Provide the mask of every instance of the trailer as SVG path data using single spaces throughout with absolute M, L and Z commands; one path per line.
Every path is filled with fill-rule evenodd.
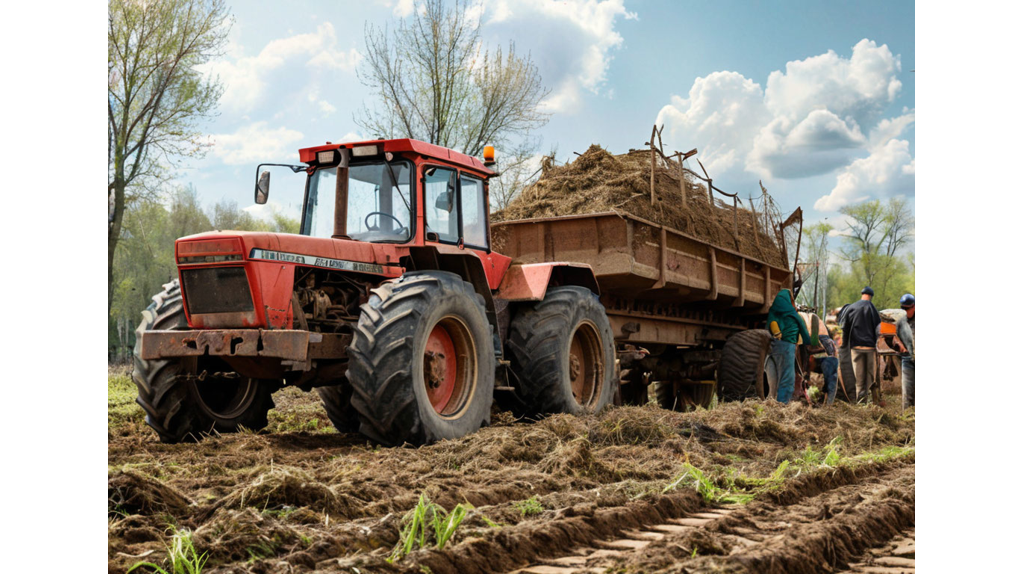
M 745 356 L 756 350 L 757 360 L 742 359 L 742 371 L 763 370 L 768 341 L 762 325 L 777 291 L 794 286 L 791 270 L 711 243 L 678 230 L 622 212 L 601 213 L 499 222 L 491 225 L 495 247 L 519 265 L 570 261 L 592 269 L 614 335 L 620 364 L 621 401 L 630 405 L 648 402 L 648 384 L 662 407 L 679 409 L 695 405 L 710 407 L 721 374 L 725 374 L 725 397 L 764 396 L 762 385 L 742 385 L 742 381 L 764 378 L 758 372 L 718 373 L 726 343 L 731 337 L 745 331 L 760 331 L 741 336 Z

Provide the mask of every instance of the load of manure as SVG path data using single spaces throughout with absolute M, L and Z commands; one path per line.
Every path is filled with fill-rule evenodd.
M 779 267 L 787 267 L 778 230 L 779 216 L 770 197 L 764 192 L 756 197 L 769 208 L 753 211 L 740 205 L 734 207 L 732 198 L 716 193 L 713 205 L 706 184 L 687 169 L 655 152 L 654 202 L 651 201 L 651 149 L 631 150 L 627 154 L 614 155 L 595 144 L 573 161 L 561 166 L 554 165 L 552 158 L 545 158 L 541 165 L 541 176 L 503 209 L 492 214 L 493 222 L 615 211 L 639 217 L 683 232 L 723 248 L 730 249 Z M 680 179 L 685 182 L 686 202 L 684 207 Z

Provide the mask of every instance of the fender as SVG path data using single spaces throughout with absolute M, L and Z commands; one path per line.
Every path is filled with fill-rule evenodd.
M 556 286 L 573 285 L 584 287 L 600 296 L 600 290 L 594 273 L 590 265 L 567 262 L 545 262 L 532 264 L 512 264 L 505 274 L 495 295 L 497 299 L 514 302 L 541 301 L 545 296 L 548 288 Z
M 496 327 L 497 323 L 494 298 L 492 294 L 491 283 L 496 281 L 489 276 L 485 266 L 496 270 L 495 274 L 500 275 L 502 268 L 511 262 L 508 258 L 491 253 L 482 257 L 475 251 L 442 245 L 410 246 L 409 254 L 400 259 L 400 264 L 408 270 L 413 271 L 438 270 L 455 273 L 474 286 L 474 288 L 484 299 L 489 321 Z

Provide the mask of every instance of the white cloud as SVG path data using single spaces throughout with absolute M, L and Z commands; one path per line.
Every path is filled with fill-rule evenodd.
M 700 143 L 700 160 L 710 172 L 722 173 L 741 161 L 760 127 L 771 119 L 763 103 L 763 92 L 760 85 L 735 72 L 715 72 L 703 78 L 696 78 L 687 98 L 672 95 L 671 102 L 660 110 L 656 123 L 667 127 L 662 136 L 680 149 Z
M 259 121 L 248 125 L 231 134 L 218 134 L 210 136 L 213 142 L 212 154 L 228 165 L 241 165 L 266 161 L 280 161 L 295 160 L 297 146 L 293 145 L 302 140 L 303 133 L 282 127 L 273 129 L 267 128 L 267 122 Z
M 701 159 L 713 175 L 738 166 L 767 180 L 805 178 L 841 170 L 833 193 L 817 201 L 816 209 L 834 209 L 864 196 L 913 191 L 913 160 L 907 147 L 892 146 L 892 142 L 914 122 L 914 111 L 905 109 L 901 116 L 879 120 L 882 113 L 896 98 L 902 85 L 897 76 L 901 68 L 900 59 L 885 46 L 866 39 L 856 43 L 848 59 L 831 52 L 786 64 L 783 70 L 770 73 L 765 87 L 735 72 L 716 72 L 695 80 L 686 99 L 676 95 L 659 113 L 657 122 L 666 124 L 666 142 L 677 150 L 699 147 Z M 868 182 L 883 182 L 870 190 Z
M 257 219 L 273 223 L 277 214 L 281 214 L 291 219 L 297 220 L 301 218 L 301 206 L 291 205 L 286 206 L 278 202 L 271 199 L 264 204 L 253 204 L 242 209 Z
M 776 70 L 769 75 L 766 90 L 765 103 L 774 116 L 785 116 L 795 120 L 805 117 L 815 109 L 827 109 L 839 116 L 861 124 L 868 123 L 890 103 L 894 100 L 902 85 L 896 76 L 901 67 L 899 57 L 893 55 L 886 45 L 879 46 L 873 41 L 863 39 L 853 47 L 851 59 L 842 58 L 831 50 L 824 54 L 797 61 L 787 62 L 784 72 Z
M 307 98 L 309 102 L 314 103 L 317 107 L 322 112 L 324 117 L 332 115 L 337 109 L 336 107 L 326 100 L 320 98 L 318 89 L 311 89 L 307 94 Z
M 513 2 L 506 0 L 496 0 L 478 5 L 484 7 L 484 34 L 490 29 L 511 32 L 512 37 L 521 38 L 520 43 L 527 43 L 547 85 L 552 87 L 552 94 L 541 104 L 545 112 L 569 112 L 579 107 L 584 91 L 599 94 L 604 85 L 613 50 L 622 47 L 623 37 L 614 29 L 617 18 L 636 19 L 636 14 L 625 10 L 624 0 L 524 0 Z
M 909 151 L 909 142 L 905 140 L 891 139 L 885 144 L 872 152 L 868 157 L 859 159 L 848 165 L 838 177 L 837 182 L 831 193 L 818 199 L 813 207 L 820 211 L 836 211 L 844 206 L 868 199 L 873 196 L 878 197 L 913 194 L 914 188 L 915 161 Z
M 795 124 L 787 117 L 776 117 L 757 134 L 747 161 L 747 169 L 766 178 L 798 178 L 827 173 L 848 163 L 857 149 L 862 148 L 866 141 L 858 125 L 841 119 L 829 110 L 817 109 Z
M 236 44 L 227 51 L 232 56 L 206 64 L 200 69 L 215 76 L 219 76 L 225 88 L 220 104 L 235 112 L 244 112 L 252 109 L 260 102 L 267 84 L 265 79 L 269 73 L 284 66 L 292 60 L 304 61 L 304 65 L 326 71 L 352 72 L 362 56 L 355 48 L 344 50 L 338 48 L 336 35 L 332 23 L 326 22 L 319 25 L 315 32 L 300 34 L 270 41 L 257 56 L 241 57 L 241 51 Z

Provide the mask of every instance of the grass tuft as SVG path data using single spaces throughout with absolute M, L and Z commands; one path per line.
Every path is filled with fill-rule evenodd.
M 430 501 L 425 493 L 420 495 L 417 505 L 403 517 L 399 540 L 387 561 L 391 563 L 404 557 L 417 548 L 423 548 L 428 546 L 432 543 L 438 550 L 443 549 L 453 536 L 465 518 L 471 506 L 460 503 L 449 513 L 441 506 Z
M 519 511 L 522 517 L 525 517 L 539 514 L 543 512 L 545 508 L 537 496 L 533 496 L 528 499 L 520 501 L 513 502 L 513 507 Z
M 139 568 L 146 567 L 152 568 L 156 574 L 201 574 L 207 559 L 207 553 L 198 554 L 192 539 L 192 532 L 187 529 L 176 530 L 172 537 L 171 544 L 167 546 L 167 561 L 171 567 L 170 571 L 150 562 L 138 562 L 127 571 L 129 573 Z

